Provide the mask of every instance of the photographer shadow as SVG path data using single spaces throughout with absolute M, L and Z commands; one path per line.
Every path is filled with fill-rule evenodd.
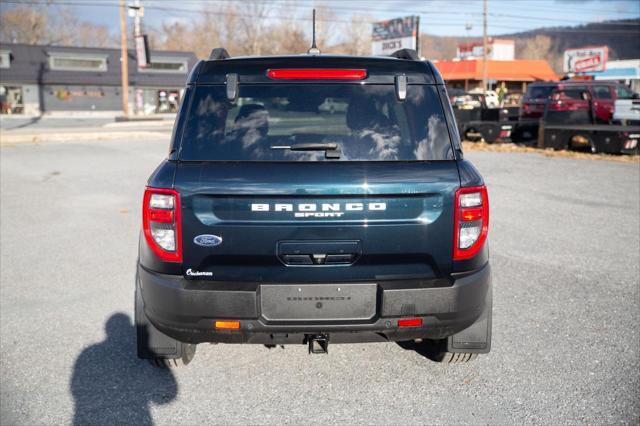
M 116 313 L 109 318 L 105 325 L 106 339 L 83 350 L 76 360 L 70 386 L 75 405 L 73 425 L 96 424 L 126 424 L 149 425 L 154 424 L 149 410 L 151 404 L 167 404 L 176 398 L 178 389 L 176 380 L 171 370 L 156 368 L 136 358 L 135 338 L 136 330 L 129 317 L 122 313 Z

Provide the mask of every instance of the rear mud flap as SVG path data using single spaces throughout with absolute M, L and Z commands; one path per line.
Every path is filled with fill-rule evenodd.
M 136 279 L 135 302 L 135 320 L 137 343 L 137 352 L 138 358 L 145 359 L 152 359 L 156 358 L 173 359 L 181 358 L 183 354 L 183 346 L 185 344 L 166 335 L 157 329 L 148 319 L 144 313 L 144 309 L 137 277 Z
M 490 286 L 486 298 L 485 308 L 479 319 L 469 327 L 447 338 L 447 351 L 453 353 L 489 353 L 491 348 L 492 322 L 492 286 Z

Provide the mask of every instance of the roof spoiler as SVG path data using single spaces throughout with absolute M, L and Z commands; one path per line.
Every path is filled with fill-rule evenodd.
M 221 60 L 228 59 L 231 57 L 228 52 L 225 48 L 213 48 L 211 52 L 209 58 L 209 60 Z
M 412 49 L 410 49 L 404 48 L 406 49 L 401 49 L 394 52 L 390 55 L 389 56 L 399 59 L 418 61 L 420 60 L 420 58 L 416 50 Z

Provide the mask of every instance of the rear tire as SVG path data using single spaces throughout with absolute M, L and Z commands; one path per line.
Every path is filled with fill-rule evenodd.
M 443 352 L 438 354 L 438 358 L 433 361 L 448 364 L 453 364 L 466 363 L 472 361 L 476 359 L 478 355 L 477 353 L 459 353 Z
M 466 128 L 464 132 L 464 139 L 470 142 L 482 142 L 483 137 L 479 137 L 474 134 L 478 133 L 478 131 L 474 128 Z
M 166 335 L 160 331 L 149 321 L 144 312 L 144 306 L 139 286 L 139 280 L 136 275 L 135 301 L 134 308 L 137 344 L 137 357 L 143 359 L 147 359 L 154 366 L 160 368 L 175 368 L 188 365 L 195 356 L 196 349 L 196 345 L 181 342 Z M 173 353 L 165 354 L 168 348 L 173 348 Z
M 447 352 L 447 339 L 437 340 L 424 339 L 422 342 L 401 342 L 400 344 L 403 348 L 413 350 L 432 361 L 445 364 L 457 364 L 466 363 L 475 360 L 479 354 L 475 353 L 466 353 L 462 352 L 458 353 Z
M 196 349 L 196 345 L 192 344 L 185 344 L 181 344 L 182 349 L 180 358 L 164 358 L 156 357 L 148 360 L 152 365 L 159 368 L 177 368 L 185 366 L 189 364 L 193 359 L 195 355 Z

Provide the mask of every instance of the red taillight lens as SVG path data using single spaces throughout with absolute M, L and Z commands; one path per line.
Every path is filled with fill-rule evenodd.
M 173 210 L 165 210 L 149 208 L 149 217 L 150 221 L 154 222 L 169 223 L 173 222 Z
M 149 246 L 160 259 L 167 262 L 182 262 L 180 207 L 180 196 L 178 192 L 172 189 L 164 189 L 147 187 L 144 194 L 143 201 L 143 231 L 147 242 Z
M 274 79 L 301 80 L 360 80 L 365 79 L 367 75 L 366 70 L 362 69 L 270 69 L 266 71 L 268 77 Z
M 421 318 L 404 318 L 398 320 L 398 327 L 421 327 L 423 322 Z
M 454 260 L 461 260 L 468 259 L 474 256 L 482 249 L 488 233 L 489 217 L 489 203 L 487 190 L 485 186 L 476 187 L 460 188 L 456 191 L 455 197 L 454 228 L 454 251 L 453 256 Z

